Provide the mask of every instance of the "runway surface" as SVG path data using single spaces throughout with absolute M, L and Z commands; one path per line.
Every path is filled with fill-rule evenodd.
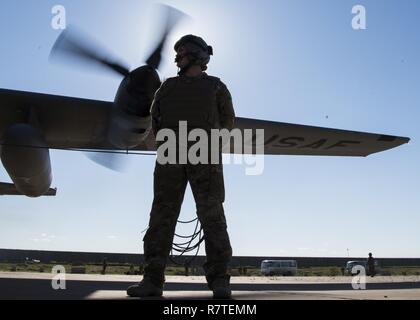
M 414 300 L 420 300 L 420 276 L 392 277 L 383 277 L 367 278 L 366 290 L 356 290 L 352 289 L 352 277 L 232 277 L 233 300 L 370 300 L 397 300 L 401 299 Z M 21 273 L 0 273 L 0 300 L 25 300 L 29 299 L 42 300 L 85 300 L 132 299 L 127 297 L 125 291 L 128 286 L 139 281 L 142 277 L 136 276 L 94 275 L 82 275 L 66 274 L 65 279 L 66 289 L 55 290 L 52 285 L 53 281 L 53 275 L 49 274 Z M 211 293 L 207 288 L 204 277 L 196 277 L 168 276 L 163 299 L 168 300 L 203 300 L 211 299 Z

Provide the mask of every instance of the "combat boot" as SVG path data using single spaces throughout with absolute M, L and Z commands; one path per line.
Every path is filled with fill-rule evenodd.
M 131 286 L 127 289 L 127 295 L 131 297 L 138 297 L 142 298 L 147 297 L 161 297 L 163 294 L 163 286 L 158 286 L 155 284 L 150 280 L 146 278 L 144 278 L 141 282 L 135 285 Z
M 231 291 L 229 278 L 218 278 L 211 283 L 211 288 L 213 292 L 213 298 L 216 299 L 230 299 L 232 294 Z

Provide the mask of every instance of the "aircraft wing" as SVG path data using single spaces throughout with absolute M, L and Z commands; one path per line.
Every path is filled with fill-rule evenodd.
M 12 124 L 18 122 L 26 122 L 33 123 L 41 129 L 50 148 L 63 149 L 77 148 L 94 149 L 111 149 L 111 146 L 106 143 L 106 131 L 108 124 L 108 117 L 114 103 L 108 102 L 70 97 L 2 89 L 0 89 L 0 137 L 5 129 Z
M 108 118 L 113 106 L 112 102 L 101 101 L 28 92 L 0 89 L 0 137 L 5 129 L 10 125 L 17 122 L 33 121 L 44 133 L 48 146 L 53 149 L 115 150 L 107 141 L 107 134 Z M 245 144 L 255 146 L 259 139 L 255 134 L 256 129 L 264 129 L 264 153 L 268 155 L 301 155 L 324 156 L 364 156 L 394 148 L 409 142 L 409 138 L 380 134 L 376 134 L 317 127 L 243 118 L 236 118 L 235 128 L 243 131 L 250 128 L 254 133 L 249 139 L 245 139 Z M 154 135 L 150 134 L 142 144 L 136 148 L 136 151 L 156 151 Z M 243 150 L 239 153 L 249 153 Z M 234 152 L 233 147 L 230 152 Z
M 0 182 L 0 196 L 9 195 L 15 195 L 17 196 L 22 195 L 16 188 L 14 184 L 12 183 L 6 183 Z M 49 191 L 43 196 L 56 196 L 57 190 L 55 189 L 50 188 Z
M 20 195 L 20 194 L 16 189 L 14 185 L 15 184 L 8 183 L 4 183 L 0 182 L 0 196 L 7 195 Z
M 271 155 L 293 155 L 316 156 L 365 156 L 397 147 L 410 141 L 410 138 L 389 135 L 360 132 L 327 128 L 259 120 L 241 118 L 237 118 L 236 123 L 236 127 L 242 131 L 246 129 L 264 129 L 264 154 Z M 254 134 L 252 139 L 248 139 L 247 144 L 256 146 L 258 140 L 257 135 Z

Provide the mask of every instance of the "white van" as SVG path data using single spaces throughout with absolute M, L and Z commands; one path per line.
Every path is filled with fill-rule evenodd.
M 363 266 L 361 267 L 365 268 L 365 272 L 367 275 L 368 270 L 367 261 L 365 260 L 361 260 L 363 261 L 348 261 L 346 264 L 345 269 L 345 273 L 349 275 L 355 275 L 353 272 L 353 268 L 356 266 Z M 375 274 L 380 274 L 382 270 L 378 260 L 374 260 L 374 270 Z
M 264 260 L 261 264 L 261 273 L 265 276 L 281 275 L 284 276 L 295 276 L 297 273 L 297 261 L 295 260 Z

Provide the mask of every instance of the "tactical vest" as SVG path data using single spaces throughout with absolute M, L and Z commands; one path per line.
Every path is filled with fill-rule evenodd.
M 188 129 L 200 128 L 206 130 L 215 129 L 220 127 L 217 100 L 217 91 L 220 87 L 220 79 L 203 74 L 202 76 L 195 78 L 189 78 L 184 76 L 168 79 L 167 87 L 162 94 L 159 105 L 160 109 L 161 123 L 161 128 L 171 128 L 175 129 L 179 127 L 179 121 L 187 121 Z

